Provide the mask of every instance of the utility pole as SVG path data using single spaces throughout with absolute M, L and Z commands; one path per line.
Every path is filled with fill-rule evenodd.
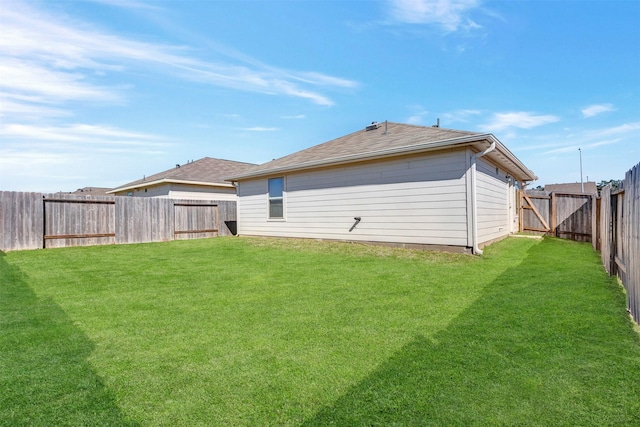
M 579 148 L 580 162 L 580 170 L 581 188 L 581 192 L 584 193 L 583 173 L 582 170 L 582 161 L 581 148 Z

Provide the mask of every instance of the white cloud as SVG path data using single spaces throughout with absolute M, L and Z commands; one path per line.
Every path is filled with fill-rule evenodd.
M 605 112 L 614 111 L 615 109 L 613 105 L 608 103 L 606 104 L 599 104 L 591 105 L 581 110 L 584 118 L 589 118 L 600 114 Z
M 421 125 L 423 122 L 423 116 L 419 114 L 415 114 L 407 118 L 406 122 L 409 124 L 417 125 Z
M 98 186 L 110 186 L 103 183 L 118 176 L 116 172 L 126 163 L 139 166 L 137 161 L 154 156 L 164 156 L 173 143 L 158 136 L 110 126 L 92 125 L 79 123 L 67 125 L 4 124 L 0 126 L 0 138 L 3 142 L 0 146 L 0 188 L 9 190 L 32 191 L 58 191 L 68 187 L 70 181 L 76 181 L 79 187 L 89 181 L 104 181 Z M 102 179 L 98 171 L 102 170 Z
M 146 3 L 141 1 L 131 0 L 86 0 L 96 3 L 100 3 L 111 6 L 134 10 L 142 10 L 155 11 L 160 10 L 160 7 Z
M 425 120 L 430 114 L 430 112 L 426 110 L 423 106 L 419 105 L 413 105 L 409 107 L 412 113 L 405 121 L 406 123 L 416 125 L 423 125 Z
M 303 114 L 299 114 L 297 115 L 281 116 L 282 119 L 305 119 L 306 117 L 307 116 Z
M 13 98 L 14 97 L 0 95 L 0 117 L 8 118 L 11 117 L 19 117 L 28 120 L 41 120 L 42 118 L 63 117 L 72 116 L 72 112 L 62 109 L 43 105 L 35 104 L 24 98 L 22 100 Z
M 59 141 L 69 143 L 78 143 L 85 144 L 94 143 L 112 145 L 151 145 L 155 146 L 165 144 L 160 138 L 152 135 L 129 131 L 112 127 L 82 124 L 75 124 L 63 126 L 43 126 L 23 124 L 8 124 L 0 126 L 0 136 L 4 138 L 15 140 L 20 139 L 27 140 L 31 142 L 38 141 Z
M 279 130 L 278 128 L 274 127 L 251 127 L 249 128 L 244 128 L 243 130 L 247 131 L 258 132 L 271 132 Z
M 521 150 L 528 150 L 544 148 L 549 149 L 542 154 L 555 154 L 576 151 L 580 148 L 585 149 L 594 148 L 633 141 L 640 136 L 640 122 L 632 122 L 608 128 L 584 130 L 576 134 L 549 136 L 544 138 L 560 141 L 553 143 L 541 144 L 534 146 L 521 148 Z
M 630 134 L 635 132 L 640 131 L 640 122 L 632 122 L 630 123 L 626 123 L 622 125 L 604 129 L 594 131 L 590 133 L 592 137 L 599 138 L 611 136 L 616 135 L 621 135 Z
M 73 22 L 64 17 L 45 13 L 21 3 L 11 2 L 3 8 L 2 31 L 0 35 L 0 54 L 3 58 L 2 89 L 13 93 L 27 93 L 39 96 L 46 100 L 95 99 L 118 100 L 114 88 L 106 88 L 97 83 L 102 73 L 121 73 L 133 69 L 137 72 L 170 73 L 185 80 L 246 91 L 303 98 L 320 105 L 332 105 L 333 101 L 327 96 L 311 88 L 356 88 L 358 82 L 317 72 L 287 70 L 269 66 L 240 54 L 228 54 L 229 50 L 222 48 L 217 54 L 227 57 L 227 61 L 209 61 L 198 57 L 196 50 L 186 47 L 145 42 L 119 36 L 79 22 Z
M 442 115 L 443 125 L 444 127 L 448 127 L 447 123 L 451 123 L 460 122 L 464 123 L 483 113 L 478 110 L 464 109 L 461 110 L 456 110 L 452 112 L 446 113 Z
M 480 129 L 484 131 L 502 131 L 509 128 L 515 128 L 528 129 L 560 121 L 558 117 L 551 115 L 538 115 L 528 112 L 509 112 L 507 113 L 495 113 L 493 119 L 490 123 L 480 126 Z
M 73 100 L 114 102 L 120 99 L 120 96 L 114 93 L 114 89 L 108 89 L 85 82 L 85 77 L 82 73 L 57 70 L 29 61 L 9 58 L 3 60 L 0 64 L 0 87 L 4 96 L 16 99 L 28 97 L 33 101 L 50 104 Z
M 479 0 L 390 0 L 392 14 L 395 20 L 402 23 L 415 24 L 436 24 L 451 32 L 461 29 L 465 29 L 469 30 L 474 29 L 481 28 L 481 26 L 469 18 L 470 12 L 479 6 Z
M 542 154 L 546 154 L 544 155 L 550 154 L 554 154 L 572 152 L 576 151 L 579 149 L 585 150 L 584 149 L 600 147 L 600 146 L 609 145 L 617 143 L 621 141 L 621 139 L 613 139 L 611 140 L 605 140 L 592 143 L 577 145 L 579 144 L 575 144 L 547 151 Z

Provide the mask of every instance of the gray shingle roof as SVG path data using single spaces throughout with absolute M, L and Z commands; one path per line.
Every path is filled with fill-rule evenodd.
M 110 192 L 116 192 L 125 189 L 145 185 L 147 186 L 167 181 L 183 181 L 196 182 L 210 185 L 215 184 L 229 186 L 229 182 L 225 182 L 224 178 L 232 174 L 240 173 L 255 165 L 255 164 L 206 157 L 201 159 L 163 171 L 123 185 L 115 188 Z
M 387 122 L 365 128 L 345 136 L 323 143 L 248 169 L 238 174 L 227 176 L 228 180 L 237 180 L 303 169 L 364 160 L 368 158 L 381 157 L 412 152 L 412 150 L 426 150 L 438 147 L 446 147 L 449 141 L 461 144 L 474 144 L 478 150 L 484 149 L 480 143 L 486 143 L 490 139 L 496 139 L 492 135 L 465 131 Z M 518 169 L 517 178 L 529 180 L 535 179 L 535 175 L 529 170 L 503 145 L 499 143 L 499 149 L 490 156 L 509 164 L 510 168 Z
M 309 163 L 362 155 L 390 149 L 406 147 L 421 144 L 480 134 L 469 132 L 432 127 L 428 127 L 389 122 L 385 123 L 378 123 L 376 128 L 371 130 L 362 129 L 350 134 L 297 152 L 260 165 L 247 170 L 244 174 L 305 164 Z

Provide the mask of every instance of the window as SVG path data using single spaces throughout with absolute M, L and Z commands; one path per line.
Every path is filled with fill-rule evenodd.
M 284 202 L 283 204 L 284 177 L 274 178 L 268 180 L 269 202 L 269 218 L 284 218 Z

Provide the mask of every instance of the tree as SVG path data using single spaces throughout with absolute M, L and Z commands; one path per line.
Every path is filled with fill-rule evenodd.
M 622 181 L 620 180 L 615 180 L 611 179 L 613 180 L 603 180 L 598 183 L 597 186 L 598 191 L 600 191 L 605 186 L 610 184 L 612 188 L 614 191 L 619 189 L 621 185 Z

